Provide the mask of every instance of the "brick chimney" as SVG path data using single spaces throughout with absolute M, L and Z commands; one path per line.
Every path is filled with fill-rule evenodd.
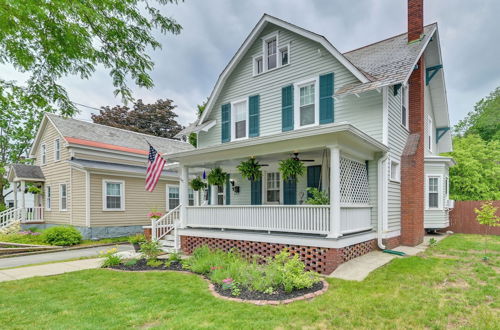
M 401 160 L 401 244 L 412 246 L 418 245 L 422 242 L 425 233 L 424 228 L 424 215 L 425 199 L 424 184 L 425 180 L 424 169 L 424 91 L 425 87 L 424 80 L 425 64 L 422 56 L 413 70 L 408 81 L 409 105 L 409 127 L 410 133 L 405 146 Z M 419 39 L 423 33 L 423 0 L 408 0 L 408 43 Z

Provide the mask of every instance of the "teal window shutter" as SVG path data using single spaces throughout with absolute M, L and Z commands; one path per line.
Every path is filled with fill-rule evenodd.
M 293 84 L 282 88 L 282 131 L 286 131 L 293 130 L 294 124 L 294 120 L 293 97 Z
M 285 180 L 283 183 L 284 204 L 287 205 L 295 205 L 297 204 L 296 197 L 297 196 L 296 191 L 296 179 L 292 180 Z
M 251 205 L 261 205 L 262 203 L 262 180 L 252 180 L 251 183 Z
M 229 104 L 225 104 L 221 106 L 221 141 L 222 143 L 229 142 L 231 138 L 231 105 Z
M 334 73 L 328 73 L 330 74 L 321 75 L 319 81 L 319 94 L 320 118 L 319 120 L 320 124 L 332 123 L 334 120 L 334 101 L 333 97 L 334 83 Z
M 313 166 L 308 166 L 307 169 L 307 187 L 310 188 L 316 188 L 320 190 L 320 185 L 321 169 L 321 165 L 317 165 Z M 308 198 L 312 196 L 308 191 L 307 196 Z
M 211 185 L 208 185 L 208 205 L 211 205 Z
M 259 136 L 260 132 L 260 99 L 259 95 L 249 96 L 249 136 L 251 137 L 255 137 Z
M 225 194 L 226 198 L 225 203 L 227 205 L 231 205 L 231 187 L 230 178 L 230 174 L 228 173 L 226 177 Z

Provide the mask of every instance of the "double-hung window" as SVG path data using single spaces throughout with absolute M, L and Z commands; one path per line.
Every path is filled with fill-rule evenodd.
M 46 146 L 47 145 L 43 144 L 41 146 L 41 161 L 42 165 L 45 165 L 46 163 Z
M 248 113 L 247 100 L 237 102 L 233 103 L 233 119 L 234 117 L 233 126 L 233 135 L 234 139 L 239 139 L 247 137 L 247 123 Z
M 278 63 L 277 58 L 277 40 L 275 37 L 268 40 L 266 40 L 266 46 L 267 66 L 267 70 L 270 70 L 276 68 Z
M 54 159 L 55 161 L 59 161 L 61 158 L 60 141 L 61 140 L 57 139 L 54 142 Z
M 103 185 L 104 190 L 103 193 L 104 201 L 103 199 L 104 206 L 104 210 L 109 210 L 122 211 L 125 209 L 124 202 L 124 182 L 120 181 L 104 180 Z
M 434 177 L 430 176 L 429 178 L 428 176 L 428 207 L 429 209 L 434 208 L 439 208 L 439 177 Z
M 263 60 L 262 56 L 257 56 L 259 57 L 254 58 L 254 75 L 261 74 L 263 71 Z
M 288 46 L 280 48 L 280 64 L 281 66 L 285 66 L 285 65 L 289 64 L 289 47 Z
M 168 185 L 167 186 L 167 210 L 172 210 L 178 206 L 180 205 L 180 191 L 178 186 Z M 194 193 L 193 189 L 189 188 L 188 191 L 188 205 L 190 206 L 194 206 Z
M 52 197 L 51 190 L 51 186 L 46 186 L 45 189 L 45 206 L 46 210 L 51 210 L 51 195 Z
M 406 128 L 408 128 L 409 117 L 408 106 L 409 101 L 408 86 L 403 86 L 401 89 L 401 125 L 405 127 Z
M 59 199 L 59 210 L 62 211 L 66 211 L 67 209 L 67 185 L 65 184 L 60 184 Z
M 300 86 L 300 107 L 299 111 L 300 121 L 300 126 L 304 126 L 314 124 L 316 120 L 315 117 L 315 83 L 313 82 L 306 85 Z
M 274 203 L 279 204 L 280 202 L 280 176 L 279 172 L 270 172 L 272 173 L 267 173 L 266 177 L 267 181 L 266 186 L 266 199 L 267 203 Z

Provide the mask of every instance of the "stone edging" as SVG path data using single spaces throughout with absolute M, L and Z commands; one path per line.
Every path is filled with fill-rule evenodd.
M 289 304 L 296 301 L 305 300 L 309 300 L 314 298 L 323 294 L 328 290 L 329 286 L 328 282 L 323 279 L 321 279 L 323 286 L 321 290 L 296 297 L 288 299 L 282 300 L 248 300 L 220 295 L 215 289 L 215 287 L 213 283 L 207 279 L 200 275 L 192 272 L 187 271 L 165 270 L 149 270 L 133 271 L 118 269 L 108 268 L 104 268 L 110 270 L 120 272 L 138 273 L 139 272 L 143 273 L 150 272 L 171 272 L 189 274 L 195 275 L 200 277 L 205 280 L 208 284 L 210 293 L 215 297 L 225 300 L 236 302 L 240 302 L 252 304 L 257 305 L 280 305 Z

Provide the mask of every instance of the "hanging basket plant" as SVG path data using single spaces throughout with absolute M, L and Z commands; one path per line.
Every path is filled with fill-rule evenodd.
M 279 163 L 279 169 L 278 169 L 284 180 L 295 180 L 298 176 L 302 176 L 303 175 L 305 171 L 305 167 L 303 163 L 299 160 L 294 158 L 287 158 L 289 159 L 281 160 Z
M 197 177 L 190 181 L 190 186 L 194 191 L 198 191 L 203 189 L 206 188 L 206 183 L 199 177 Z
M 237 168 L 242 176 L 243 177 L 251 181 L 259 181 L 262 175 L 261 168 L 262 167 L 256 159 L 252 157 L 246 161 L 242 161 L 237 167 Z
M 209 185 L 222 186 L 223 186 L 227 179 L 227 173 L 223 172 L 221 168 L 220 167 L 216 167 L 209 172 L 207 176 L 207 180 Z
M 33 185 L 28 185 L 26 189 L 25 193 L 27 192 L 33 194 L 40 194 L 42 193 L 42 189 L 40 187 Z

